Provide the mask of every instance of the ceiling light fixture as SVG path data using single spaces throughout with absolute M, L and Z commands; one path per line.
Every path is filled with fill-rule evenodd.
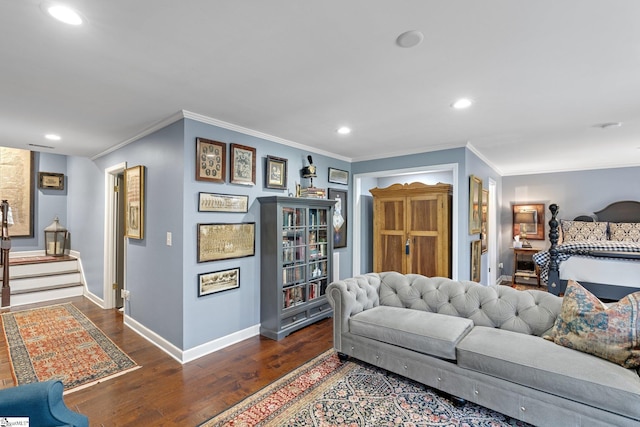
M 46 10 L 51 16 L 60 21 L 69 25 L 78 26 L 82 24 L 83 20 L 79 13 L 72 9 L 66 6 L 57 4 L 55 5 L 46 6 Z
M 351 133 L 351 129 L 350 128 L 346 126 L 343 126 L 337 129 L 337 133 L 341 134 L 342 135 L 347 135 Z
M 415 30 L 411 30 L 403 33 L 398 36 L 396 40 L 397 45 L 403 48 L 410 48 L 414 47 L 418 45 L 423 41 L 424 37 L 423 33 L 419 31 Z
M 465 109 L 470 107 L 473 103 L 473 101 L 467 98 L 463 98 L 456 100 L 452 105 L 451 103 L 451 107 L 455 109 Z
M 46 139 L 54 141 L 60 141 L 62 137 L 56 134 L 46 134 L 45 137 Z

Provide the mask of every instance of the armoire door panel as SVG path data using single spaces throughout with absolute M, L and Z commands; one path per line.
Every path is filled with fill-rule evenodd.
M 437 236 L 413 236 L 411 243 L 410 254 L 408 263 L 409 265 L 409 273 L 419 274 L 430 277 L 438 276 L 438 251 Z
M 409 230 L 414 231 L 438 231 L 438 198 L 431 198 L 429 199 L 412 199 L 409 201 L 408 222 Z
M 387 271 L 404 271 L 405 246 L 404 241 L 404 235 L 395 235 L 388 235 L 380 236 L 381 244 L 381 252 L 385 254 L 385 256 L 377 259 L 377 265 L 374 265 L 374 270 L 378 272 Z

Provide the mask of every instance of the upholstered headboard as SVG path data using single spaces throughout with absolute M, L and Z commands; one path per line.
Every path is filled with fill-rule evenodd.
M 619 201 L 621 202 L 616 202 L 609 205 L 605 208 L 599 211 L 594 212 L 596 216 L 597 221 L 618 222 L 624 222 L 635 223 L 640 222 L 640 202 L 636 201 Z

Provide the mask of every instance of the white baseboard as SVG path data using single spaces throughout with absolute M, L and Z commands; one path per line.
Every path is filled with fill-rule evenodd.
M 132 318 L 125 314 L 124 317 L 124 324 L 156 346 L 165 352 L 177 361 L 182 364 L 189 362 L 243 340 L 259 334 L 259 325 L 255 325 L 245 329 L 184 351 L 179 348 Z

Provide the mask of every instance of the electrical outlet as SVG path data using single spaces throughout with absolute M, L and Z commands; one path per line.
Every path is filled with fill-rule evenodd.
M 167 232 L 166 235 L 166 245 L 168 246 L 172 246 L 172 234 L 171 232 Z
M 504 267 L 503 263 L 502 262 L 498 264 L 498 267 L 501 269 L 505 268 Z
M 130 298 L 130 291 L 128 290 L 122 290 L 122 298 L 126 300 L 129 300 Z

